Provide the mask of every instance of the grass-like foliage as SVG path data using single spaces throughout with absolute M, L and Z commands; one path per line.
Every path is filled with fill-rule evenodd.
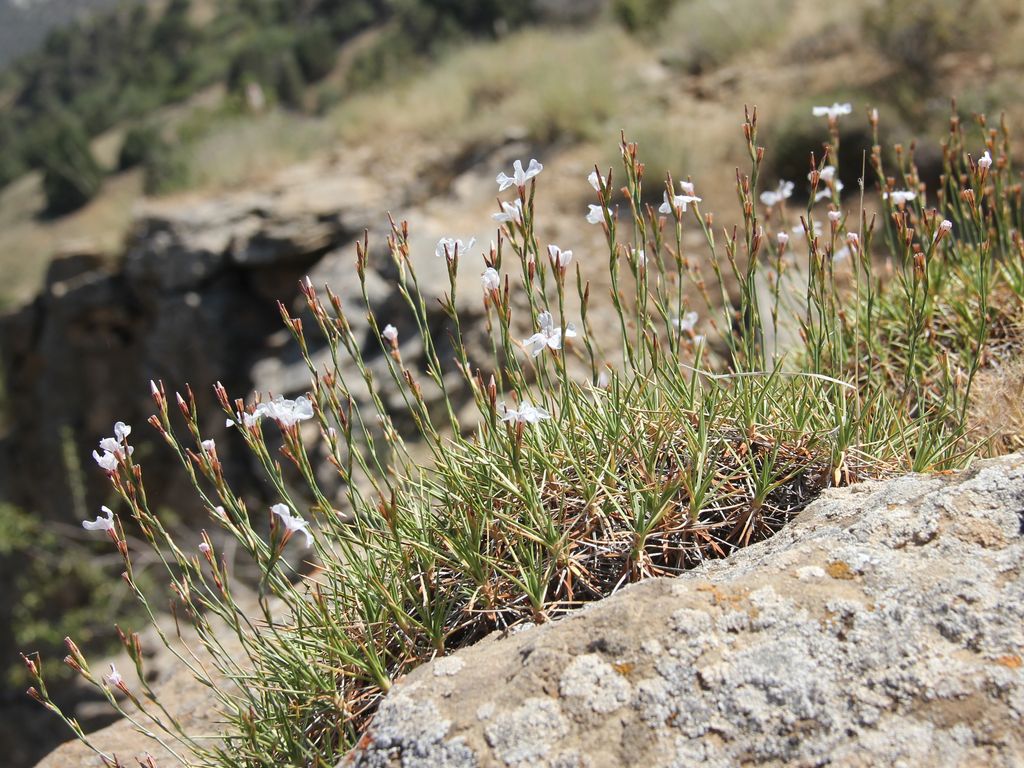
M 154 425 L 187 472 L 221 535 L 205 536 L 199 552 L 184 551 L 152 510 L 122 424 L 95 455 L 139 530 L 163 559 L 181 619 L 193 623 L 202 648 L 165 640 L 216 694 L 226 725 L 216 737 L 184 731 L 147 686 L 137 638 L 121 635 L 140 673 L 137 682 L 96 673 L 69 640 L 69 663 L 187 766 L 333 766 L 354 743 L 393 682 L 420 663 L 524 622 L 543 622 L 641 579 L 672 575 L 772 535 L 826 487 L 899 472 L 961 467 L 986 444 L 966 423 L 973 378 L 1020 348 L 1024 265 L 1021 189 L 1012 179 L 1007 130 L 986 130 L 969 146 L 956 119 L 945 145 L 945 172 L 938 190 L 923 187 L 910 151 L 897 151 L 898 167 L 884 168 L 879 148 L 863 161 L 876 183 L 844 191 L 837 173 L 843 105 L 814 110 L 829 128 L 825 156 L 810 160 L 806 185 L 761 180 L 756 111 L 742 125 L 751 165 L 737 174 L 737 226 L 718 231 L 692 183 L 666 180 L 663 206 L 643 204 L 644 169 L 634 144 L 622 142 L 623 179 L 595 168 L 590 221 L 605 230 L 608 260 L 602 266 L 540 243 L 535 233 L 544 189 L 539 163 L 500 179 L 503 224 L 481 266 L 469 246 L 451 239 L 438 244 L 438 262 L 451 278 L 444 296 L 424 295 L 410 255 L 407 227 L 393 222 L 389 250 L 421 350 L 414 365 L 389 318 L 366 315 L 378 348 L 372 365 L 350 320 L 370 308 L 365 242 L 355 256 L 366 307 L 344 307 L 330 288 L 302 285 L 314 324 L 282 313 L 311 370 L 308 397 L 243 404 L 218 387 L 218 401 L 281 498 L 270 510 L 252 509 L 224 479 L 216 446 L 199 433 L 196 400 L 153 386 Z M 456 298 L 459 270 L 480 270 L 490 355 L 470 357 Z M 252 616 L 237 604 L 218 543 L 230 536 L 259 570 L 259 610 Z M 339 513 L 321 487 L 299 428 L 316 425 L 348 495 L 348 509 Z M 88 526 L 107 533 L 124 558 L 124 581 L 147 609 L 120 523 L 110 512 Z M 51 704 L 37 657 L 25 659 L 37 683 L 30 692 L 85 738 L 77 724 Z M 439 300 L 449 320 L 449 338 L 433 338 L 428 307 Z M 323 337 L 331 362 L 316 363 L 306 334 Z M 594 329 L 596 307 L 619 329 L 609 337 Z M 461 376 L 473 404 L 456 402 L 455 386 Z M 592 304 L 592 284 L 611 289 Z M 395 424 L 414 423 L 414 441 Z M 231 635 L 242 652 L 221 645 Z M 877 112 L 867 116 L 877 137 Z

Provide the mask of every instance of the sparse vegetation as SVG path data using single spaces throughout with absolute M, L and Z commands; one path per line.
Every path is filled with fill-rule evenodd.
M 544 176 L 521 197 L 526 216 L 485 259 L 511 281 L 489 300 L 490 359 L 467 357 L 452 301 L 449 326 L 432 341 L 422 326 L 399 328 L 398 347 L 353 348 L 342 316 L 321 291 L 313 298 L 301 344 L 332 344 L 343 368 L 371 355 L 389 362 L 371 383 L 405 395 L 407 412 L 382 399 L 354 410 L 362 384 L 312 370 L 313 416 L 351 494 L 345 512 L 300 506 L 309 459 L 291 427 L 239 430 L 290 510 L 313 524 L 314 548 L 307 553 L 279 515 L 245 506 L 217 474 L 215 454 L 202 448 L 190 399 L 184 433 L 173 404 L 157 398 L 171 450 L 209 504 L 211 528 L 235 540 L 264 576 L 262 614 L 253 617 L 233 602 L 217 538 L 209 555 L 184 549 L 165 515 L 153 513 L 125 463 L 117 468 L 125 555 L 5 508 L 0 520 L 19 544 L 0 556 L 24 600 L 13 608 L 19 646 L 52 658 L 66 632 L 93 658 L 107 651 L 97 626 L 139 624 L 142 611 L 166 624 L 138 565 L 161 554 L 180 609 L 209 638 L 224 625 L 242 636 L 244 652 L 232 658 L 208 648 L 227 725 L 221 746 L 138 720 L 195 765 L 330 765 L 352 743 L 390 683 L 416 664 L 518 623 L 547 620 L 634 580 L 672 573 L 772 534 L 824 487 L 897 472 L 961 467 L 972 455 L 1022 449 L 1024 227 L 1016 149 L 1001 125 L 975 127 L 970 114 L 1003 105 L 1020 118 L 1024 25 L 1015 2 L 934 0 L 913 8 L 889 2 L 809 7 L 797 1 L 614 0 L 610 17 L 586 29 L 527 28 L 529 4 L 317 0 L 309 4 L 242 0 L 200 25 L 186 2 L 153 6 L 167 11 L 116 13 L 66 30 L 0 80 L 0 188 L 0 249 L 6 280 L 0 303 L 27 297 L 59 240 L 81 237 L 114 255 L 137 195 L 249 186 L 291 163 L 358 146 L 372 159 L 431 149 L 438 138 L 469 149 L 475 164 L 515 141 L 550 156 L 627 166 L 601 194 L 616 212 L 604 271 L 592 247 L 560 278 L 536 233 L 554 205 L 575 204 L 561 189 L 555 201 Z M 618 288 L 621 337 L 600 338 L 577 312 L 576 266 L 583 280 Z M 735 105 L 754 98 L 762 108 L 764 162 L 743 164 L 746 182 L 733 189 L 733 169 L 749 148 L 735 140 Z M 547 306 L 556 325 L 576 321 L 580 336 L 534 360 L 519 348 Z M 423 409 L 415 389 L 447 386 L 459 376 L 446 343 L 450 332 L 456 361 L 473 364 L 461 387 L 474 395 L 476 411 L 453 394 L 440 413 Z M 691 175 L 703 202 L 682 214 L 658 214 L 666 172 Z M 390 250 L 415 314 L 440 297 L 419 295 L 399 225 Z M 857 108 L 837 134 L 809 115 L 812 105 L 852 100 Z M 944 148 L 929 140 L 946 121 L 949 93 L 964 93 Z M 83 662 L 75 650 L 67 667 L 46 663 L 52 693 Z M 108 128 L 121 173 L 100 184 L 115 155 L 88 140 Z M 39 608 L 72 598 L 86 605 L 58 622 Z M 608 140 L 622 130 L 642 148 L 643 179 L 636 158 Z M 795 181 L 793 196 L 767 209 L 757 195 Z M 85 665 L 84 676 L 105 696 L 118 686 Z M 415 334 L 429 343 L 425 356 L 406 354 L 403 340 Z M 876 130 L 863 118 L 865 103 L 877 103 L 884 118 Z M 460 254 L 458 270 L 481 269 L 478 250 Z M 528 400 L 551 418 L 520 424 Z M 426 463 L 410 460 L 413 442 L 433 452 Z M 72 210 L 92 198 L 93 204 L 59 220 L 38 214 Z M 135 567 L 131 594 L 115 576 Z M 137 519 L 154 549 L 132 538 Z M 977 162 L 986 148 L 995 162 L 982 174 Z M 742 208 L 731 213 L 720 204 L 739 195 Z M 140 599 L 134 623 L 124 597 Z M 252 83 L 266 103 L 248 103 Z M 858 181 L 866 172 L 863 219 Z M 84 589 L 61 591 L 64 578 Z
M 879 213 L 870 214 L 861 191 L 841 188 L 834 170 L 850 147 L 839 126 L 856 120 L 847 104 L 816 109 L 824 150 L 806 185 L 808 203 L 793 211 L 787 203 L 795 186 L 763 178 L 756 114 L 743 121 L 747 170 L 736 175 L 740 226 L 718 233 L 691 182 L 651 180 L 666 202 L 645 206 L 645 173 L 635 144 L 622 144 L 623 174 L 591 175 L 594 197 L 588 221 L 604 229 L 617 339 L 598 338 L 592 326 L 590 282 L 599 268 L 535 238 L 546 184 L 535 162 L 499 184 L 505 223 L 481 264 L 471 245 L 444 239 L 436 251 L 451 280 L 442 297 L 422 294 L 405 224 L 394 223 L 388 245 L 412 322 L 399 330 L 374 313 L 364 287 L 365 308 L 345 308 L 331 291 L 303 284 L 311 321 L 281 314 L 310 368 L 309 396 L 245 404 L 218 388 L 219 403 L 281 497 L 269 510 L 251 510 L 224 478 L 216 448 L 200 434 L 197 399 L 153 388 L 156 427 L 209 510 L 209 525 L 223 529 L 260 570 L 260 615 L 250 616 L 234 601 L 229 572 L 208 535 L 197 553 L 181 549 L 147 499 L 123 424 L 98 458 L 123 506 L 164 564 L 181 616 L 193 622 L 211 663 L 184 652 L 180 661 L 213 687 L 227 724 L 218 744 L 182 729 L 149 696 L 140 649 L 132 635 L 124 640 L 142 681 L 95 672 L 70 640 L 68 662 L 122 711 L 117 689 L 139 707 L 134 722 L 195 766 L 333 765 L 357 739 L 380 699 L 412 666 L 523 622 L 543 622 L 637 580 L 675 573 L 771 535 L 826 487 L 908 470 L 931 471 L 960 467 L 986 448 L 986 436 L 969 429 L 970 392 L 979 373 L 1024 346 L 1022 206 L 1004 127 L 967 132 L 955 118 L 944 149 L 945 171 L 939 190 L 922 185 L 911 155 L 895 151 L 895 167 L 872 149 Z M 489 354 L 471 359 L 454 296 L 458 270 L 480 270 Z M 319 487 L 299 425 L 315 424 L 348 494 L 349 509 L 339 513 Z M 137 551 L 110 512 L 87 525 L 115 543 L 131 590 L 154 619 L 151 601 L 133 574 Z M 25 660 L 37 683 L 31 692 L 83 738 L 82 730 L 51 701 L 37 656 Z M 380 348 L 368 351 L 357 342 L 346 314 L 365 312 Z M 439 299 L 450 323 L 443 339 L 428 328 L 427 303 Z M 224 653 L 212 626 L 221 622 L 243 643 L 242 655 Z M 461 375 L 476 409 L 467 420 L 451 388 Z M 368 245 L 357 248 L 355 274 L 364 281 Z M 405 358 L 409 336 L 422 344 L 422 361 Z M 427 461 L 412 459 L 411 438 L 430 449 Z M 440 390 L 442 409 L 429 409 L 424 392 Z M 691 230 L 705 243 L 701 254 L 684 245 Z M 313 362 L 319 344 L 331 352 L 327 367 Z M 369 355 L 384 360 L 384 381 L 368 365 Z M 298 502 L 297 485 L 316 502 L 310 510 Z M 399 434 L 397 419 L 415 424 L 414 436 Z M 299 566 L 305 542 L 315 571 Z M 710 263 L 716 278 L 705 282 L 700 263 Z M 271 519 L 269 538 L 260 534 L 260 518 Z

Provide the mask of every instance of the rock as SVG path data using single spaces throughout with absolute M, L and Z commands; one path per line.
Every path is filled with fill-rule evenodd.
M 680 577 L 643 582 L 565 618 L 506 637 L 495 636 L 413 671 L 385 700 L 366 735 L 341 766 L 575 766 L 890 765 L 1024 765 L 1024 455 L 979 462 L 973 469 L 954 475 L 905 477 L 829 491 L 772 539 Z
M 414 162 L 384 182 L 356 162 L 331 165 L 316 163 L 290 168 L 263 188 L 226 194 L 213 199 L 191 198 L 150 201 L 138 207 L 121 265 L 113 265 L 84 247 L 70 248 L 50 266 L 44 291 L 32 303 L 0 319 L 0 360 L 11 417 L 10 431 L 0 444 L 0 496 L 47 518 L 76 523 L 109 498 L 109 484 L 93 467 L 89 452 L 118 419 L 137 426 L 132 438 L 145 469 L 149 493 L 185 513 L 199 501 L 157 437 L 144 423 L 154 408 L 148 397 L 148 380 L 163 379 L 171 390 L 182 390 L 187 382 L 199 396 L 206 435 L 217 440 L 230 477 L 242 487 L 260 488 L 259 472 L 243 450 L 233 454 L 211 386 L 221 380 L 233 396 L 246 397 L 254 390 L 295 397 L 309 388 L 309 373 L 281 322 L 277 300 L 299 314 L 305 306 L 297 285 L 308 274 L 317 286 L 329 282 L 351 311 L 353 331 L 365 349 L 373 348 L 360 288 L 354 272 L 355 242 L 364 228 L 375 226 L 377 249 L 366 278 L 371 307 L 404 330 L 413 327 L 380 245 L 385 242 L 385 209 L 401 210 L 418 171 Z M 403 333 L 403 354 L 414 360 L 420 353 L 413 333 Z M 306 314 L 314 358 L 323 359 L 312 319 Z M 439 332 L 444 330 L 440 309 L 432 303 Z

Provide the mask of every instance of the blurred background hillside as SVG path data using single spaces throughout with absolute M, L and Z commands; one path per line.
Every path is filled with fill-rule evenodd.
M 275 299 L 294 300 L 297 280 L 311 270 L 344 289 L 355 239 L 386 230 L 385 211 L 410 220 L 429 260 L 441 235 L 493 237 L 494 175 L 517 159 L 539 158 L 547 166 L 541 202 L 552 238 L 584 256 L 603 236 L 584 222 L 592 165 L 618 167 L 619 132 L 640 143 L 654 202 L 666 171 L 693 178 L 711 210 L 726 212 L 734 197 L 732 168 L 742 160 L 742 106 L 757 104 L 767 156 L 767 185 L 807 176 L 808 156 L 828 138 L 823 122 L 810 119 L 811 105 L 851 101 L 855 112 L 844 124 L 842 178 L 855 186 L 869 138 L 867 108 L 881 112 L 884 143 L 921 144 L 917 157 L 925 180 L 936 179 L 942 162 L 938 147 L 955 97 L 960 116 L 1005 114 L 1012 127 L 1024 124 L 1024 10 L 1018 0 L 859 0 L 837 3 L 797 0 L 297 0 L 0 0 L 0 309 L 1 438 L 0 572 L 8 588 L 0 605 L 0 741 L 13 766 L 30 765 L 66 736 L 26 697 L 16 650 L 39 650 L 56 665 L 62 636 L 72 633 L 100 652 L 111 647 L 113 621 L 132 623 L 133 612 L 98 543 L 78 526 L 110 497 L 87 456 L 117 417 L 132 421 L 144 433 L 149 377 L 202 391 L 222 379 L 232 393 L 302 391 L 283 350 Z M 163 485 L 170 518 L 187 523 L 189 514 L 172 479 Z M 78 712 L 91 727 L 103 723 L 85 698 Z M 139 444 L 155 476 L 164 456 Z M 392 301 L 381 270 L 381 303 Z

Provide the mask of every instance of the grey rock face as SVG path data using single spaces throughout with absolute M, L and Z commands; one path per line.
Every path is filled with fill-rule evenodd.
M 1024 764 L 1024 457 L 1016 455 L 979 463 L 967 473 L 934 477 L 911 476 L 828 492 L 774 538 L 674 580 L 656 580 L 637 585 L 569 617 L 504 638 L 494 637 L 415 671 L 387 699 L 362 743 L 341 765 L 405 765 L 413 753 L 421 765 L 538 766 L 843 765 L 1018 766 Z M 425 711 L 435 725 L 430 739 L 400 735 L 416 721 L 423 727 Z M 441 662 L 458 672 L 434 673 Z
M 277 299 L 306 319 L 314 358 L 325 358 L 297 285 L 307 274 L 320 287 L 328 281 L 351 314 L 354 332 L 371 355 L 374 347 L 355 269 L 355 243 L 369 227 L 376 245 L 367 270 L 367 291 L 372 309 L 402 330 L 402 355 L 414 362 L 423 352 L 392 274 L 385 242 L 387 209 L 401 212 L 420 167 L 413 163 L 385 183 L 352 161 L 351 165 L 294 167 L 258 191 L 240 191 L 215 198 L 154 201 L 140 207 L 120 265 L 80 253 L 53 262 L 43 291 L 33 303 L 0 320 L 0 359 L 12 421 L 8 435 L 0 443 L 0 494 L 7 500 L 52 519 L 81 520 L 108 498 L 109 486 L 88 455 L 117 419 L 136 426 L 132 435 L 151 495 L 186 515 L 199 501 L 145 419 L 155 410 L 148 396 L 148 380 L 162 379 L 173 392 L 189 384 L 200 399 L 205 436 L 217 439 L 228 476 L 249 489 L 261 487 L 259 473 L 243 450 L 233 451 L 211 388 L 221 380 L 232 396 L 245 397 L 255 391 L 294 396 L 309 389 L 309 373 L 279 316 Z M 445 320 L 437 308 L 437 333 L 447 338 Z M 326 490 L 331 491 L 332 474 L 325 473 Z

